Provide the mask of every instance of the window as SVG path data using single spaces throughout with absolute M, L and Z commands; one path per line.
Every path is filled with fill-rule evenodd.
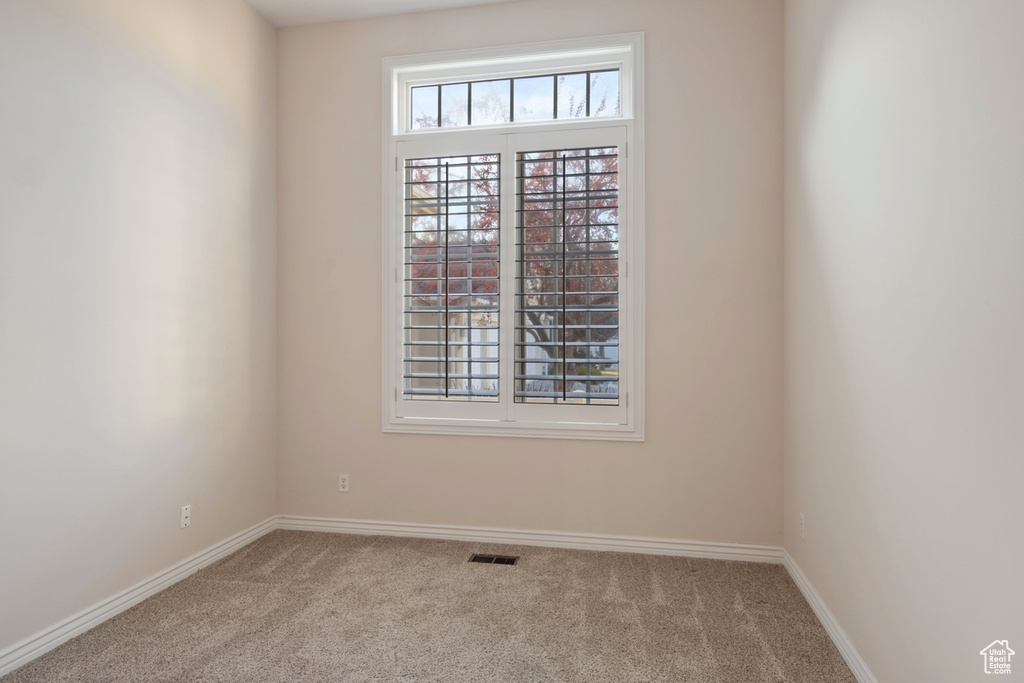
M 643 346 L 642 35 L 633 34 L 494 49 L 385 59 L 384 270 L 384 431 L 633 440 L 643 440 Z
M 619 68 L 606 70 L 544 75 L 415 86 L 411 87 L 410 129 L 447 128 L 587 117 L 620 116 Z

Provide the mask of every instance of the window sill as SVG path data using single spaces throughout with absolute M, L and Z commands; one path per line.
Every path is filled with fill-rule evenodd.
M 396 418 L 383 424 L 383 432 L 390 433 L 529 438 L 644 442 L 642 426 L 620 424 L 538 423 L 518 423 L 488 420 L 450 420 L 407 418 Z

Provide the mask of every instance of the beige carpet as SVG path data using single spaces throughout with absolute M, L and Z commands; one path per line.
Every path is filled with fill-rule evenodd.
M 1 683 L 57 682 L 442 681 L 571 681 L 588 682 L 649 681 L 719 683 L 772 682 L 854 683 L 854 679 L 784 568 L 778 565 L 402 538 L 276 531 L 6 676 Z M 468 563 L 471 554 L 484 552 L 521 556 L 516 566 Z

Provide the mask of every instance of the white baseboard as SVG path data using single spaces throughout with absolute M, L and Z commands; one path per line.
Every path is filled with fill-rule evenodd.
M 487 543 L 511 544 L 651 554 L 759 562 L 783 563 L 783 549 L 779 547 L 683 540 L 544 531 L 526 531 L 491 528 L 310 517 L 283 515 L 278 518 L 278 529 L 429 538 Z
M 859 683 L 878 683 L 865 662 L 848 638 L 836 619 L 799 566 L 787 551 L 783 550 L 783 562 L 785 567 L 802 593 L 849 667 L 854 676 Z
M 272 517 L 263 522 L 228 538 L 188 558 L 142 582 L 0 652 L 0 677 L 55 648 L 66 641 L 88 630 L 201 569 L 226 556 L 276 528 L 276 518 Z

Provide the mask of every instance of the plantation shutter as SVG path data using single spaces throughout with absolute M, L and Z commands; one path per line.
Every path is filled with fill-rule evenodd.
M 514 399 L 518 403 L 619 405 L 619 216 L 618 147 L 594 148 L 521 152 L 516 156 L 516 220 L 515 379 Z
M 481 401 L 498 401 L 499 323 L 500 186 L 499 154 L 406 160 L 404 172 L 404 213 L 403 396 L 407 399 Z

